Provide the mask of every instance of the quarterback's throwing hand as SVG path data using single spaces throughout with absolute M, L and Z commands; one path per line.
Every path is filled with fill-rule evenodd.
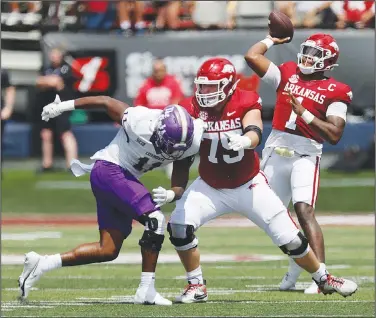
M 228 139 L 229 141 L 228 145 L 230 149 L 234 151 L 238 151 L 242 149 L 248 149 L 251 147 L 252 143 L 252 142 L 250 138 L 246 136 L 236 135 L 228 135 Z
M 48 119 L 54 118 L 60 115 L 63 111 L 60 107 L 60 105 L 59 105 L 61 102 L 59 95 L 56 95 L 55 101 L 51 103 L 44 107 L 41 115 L 42 119 L 43 120 L 47 122 L 50 120 Z
M 162 187 L 159 186 L 159 187 L 152 190 L 153 194 L 153 200 L 157 203 L 156 207 L 158 208 L 164 205 L 164 204 L 172 202 L 175 197 L 175 192 L 171 190 L 167 190 Z

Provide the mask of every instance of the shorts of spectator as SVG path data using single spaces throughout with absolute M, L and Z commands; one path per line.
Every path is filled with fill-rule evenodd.
M 133 11 L 133 21 L 134 29 L 139 35 L 145 31 L 146 25 L 143 18 L 145 5 L 143 1 L 120 1 L 117 6 L 119 23 L 121 30 L 125 31 L 125 34 L 129 34 L 129 32 L 132 28 L 131 14 Z
M 106 1 L 88 1 L 86 4 L 86 10 L 83 16 L 83 24 L 87 30 L 108 30 L 112 28 L 116 17 L 116 11 L 114 3 Z
M 165 29 L 165 28 L 173 30 L 178 29 L 180 24 L 180 20 L 179 15 L 181 7 L 181 1 L 153 1 L 153 5 L 157 11 L 157 15 L 155 24 L 157 29 Z

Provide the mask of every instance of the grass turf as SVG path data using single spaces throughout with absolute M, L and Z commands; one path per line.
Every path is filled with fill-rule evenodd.
M 40 175 L 36 175 L 33 171 L 18 171 L 11 170 L 3 172 L 2 185 L 2 211 L 6 213 L 26 213 L 95 213 L 95 201 L 90 190 L 90 186 L 88 182 L 88 176 L 84 176 L 80 178 L 76 178 L 69 173 L 53 173 Z M 321 187 L 318 194 L 317 211 L 342 212 L 369 212 L 374 211 L 374 186 L 359 186 L 355 182 L 355 180 L 369 180 L 374 177 L 374 171 L 364 172 L 359 172 L 351 174 L 337 173 L 330 173 L 326 171 L 321 171 L 321 183 L 324 184 L 327 180 L 339 182 L 344 179 L 349 179 L 348 185 L 341 187 Z M 148 173 L 141 179 L 149 190 L 158 186 L 169 187 L 169 181 L 161 170 L 157 170 Z M 164 205 L 164 212 L 168 212 L 172 211 L 174 204 Z M 191 181 L 197 176 L 197 171 L 193 169 L 191 172 Z M 354 180 L 354 186 L 351 184 L 351 180 Z
M 71 317 L 138 317 L 142 316 L 161 317 L 206 316 L 297 317 L 370 317 L 375 316 L 374 305 L 374 227 L 323 227 L 325 237 L 327 257 L 326 264 L 334 266 L 328 269 L 334 274 L 351 278 L 357 281 L 360 290 L 354 295 L 346 299 L 338 295 L 325 296 L 321 295 L 304 295 L 301 289 L 310 283 L 310 276 L 304 273 L 301 277 L 297 292 L 278 292 L 278 285 L 287 268 L 287 260 L 252 262 L 219 262 L 202 264 L 209 292 L 209 302 L 205 304 L 181 305 L 174 305 L 170 307 L 146 306 L 138 306 L 131 304 L 140 276 L 140 265 L 122 264 L 99 264 L 64 268 L 47 273 L 36 285 L 37 290 L 31 290 L 28 303 L 22 304 L 17 301 L 17 288 L 16 281 L 22 270 L 21 265 L 2 265 L 2 317 L 23 316 L 54 317 L 58 316 Z M 252 228 L 210 228 L 204 227 L 199 230 L 200 248 L 202 256 L 209 256 L 215 254 L 248 256 L 256 254 L 282 256 L 281 252 L 260 229 Z M 98 235 L 96 227 L 87 226 L 83 227 L 68 226 L 61 227 L 7 226 L 2 229 L 3 235 L 53 231 L 62 233 L 60 239 L 14 240 L 2 240 L 2 255 L 19 254 L 32 250 L 42 254 L 63 252 L 85 242 L 96 241 Z M 157 271 L 156 286 L 161 293 L 171 299 L 182 291 L 185 284 L 183 266 L 178 263 L 159 263 Z M 137 242 L 142 234 L 142 228 L 138 226 L 124 244 L 121 253 L 139 253 Z M 160 256 L 175 253 L 167 238 Z

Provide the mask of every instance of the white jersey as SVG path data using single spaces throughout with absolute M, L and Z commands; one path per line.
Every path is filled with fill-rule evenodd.
M 154 145 L 150 142 L 150 138 L 154 132 L 154 128 L 162 110 L 156 109 L 151 109 L 141 106 L 129 107 L 124 113 L 122 121 L 122 127 L 109 145 L 95 153 L 91 158 L 94 160 L 105 160 L 116 164 L 131 172 L 137 178 L 141 177 L 144 173 L 155 168 L 166 166 L 175 160 L 169 160 L 164 158 L 156 152 Z M 194 138 L 191 146 L 183 155 L 179 160 L 196 154 L 199 150 L 202 137 L 205 127 L 205 123 L 200 119 L 194 119 Z

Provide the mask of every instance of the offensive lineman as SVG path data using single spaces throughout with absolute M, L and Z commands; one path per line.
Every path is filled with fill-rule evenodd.
M 339 55 L 339 49 L 335 40 L 331 35 L 318 33 L 308 37 L 301 45 L 298 57 L 298 63 L 290 61 L 277 66 L 263 55 L 274 45 L 286 43 L 286 39 L 281 39 L 268 37 L 250 48 L 245 57 L 248 64 L 263 80 L 271 85 L 277 91 L 277 98 L 273 120 L 272 131 L 267 140 L 263 153 L 261 168 L 267 176 L 269 184 L 287 208 L 292 198 L 292 200 L 299 222 L 312 248 L 320 262 L 325 263 L 325 255 L 323 234 L 314 214 L 314 209 L 317 198 L 319 179 L 319 167 L 324 139 L 331 144 L 338 144 L 345 128 L 347 107 L 352 99 L 352 92 L 349 86 L 325 75 L 324 72 L 332 70 L 336 65 Z M 295 289 L 295 284 L 302 270 L 290 257 L 290 266 L 280 285 L 281 290 Z M 320 292 L 314 282 L 304 292 L 308 294 L 316 294 Z
M 178 167 L 183 164 L 189 166 L 193 161 L 194 155 L 198 152 L 205 125 L 201 119 L 194 120 L 183 107 L 176 105 L 167 106 L 164 110 L 151 110 L 142 106 L 130 107 L 125 103 L 106 96 L 87 97 L 61 102 L 57 95 L 56 101 L 43 108 L 42 119 L 46 121 L 59 115 L 65 111 L 70 111 L 76 108 L 83 109 L 102 107 L 106 109 L 111 118 L 122 125 L 117 134 L 108 146 L 97 152 L 90 158 L 96 161 L 92 166 L 81 164 L 78 160 L 72 161 L 71 168 L 74 174 L 78 176 L 91 171 L 90 178 L 91 187 L 97 203 L 97 217 L 100 235 L 99 242 L 83 244 L 66 253 L 44 256 L 31 252 L 26 254 L 23 272 L 19 278 L 21 298 L 26 298 L 31 288 L 45 272 L 64 266 L 72 266 L 110 261 L 117 258 L 123 242 L 132 231 L 132 221 L 136 220 L 145 226 L 143 235 L 139 242 L 142 256 L 142 268 L 141 281 L 134 299 L 134 304 L 172 305 L 171 301 L 162 297 L 154 288 L 155 272 L 158 256 L 164 240 L 165 217 L 153 200 L 151 195 L 138 179 L 144 173 L 158 167 L 174 162 L 172 180 L 182 180 L 183 186 L 176 182 L 176 187 L 172 189 L 175 200 L 182 196 L 190 174 Z
M 320 264 L 303 234 L 299 231 L 282 202 L 269 186 L 265 176 L 260 170 L 258 156 L 254 149 L 260 143 L 263 128 L 261 117 L 261 100 L 258 93 L 236 89 L 236 72 L 232 63 L 224 58 L 213 58 L 204 62 L 200 68 L 195 79 L 196 89 L 195 96 L 182 104 L 194 118 L 200 117 L 208 124 L 200 150 L 199 176 L 189 187 L 177 203 L 167 227 L 171 240 L 186 270 L 188 284 L 183 293 L 176 298 L 177 302 L 185 303 L 204 302 L 208 299 L 207 291 L 200 264 L 200 254 L 198 248 L 198 240 L 194 233 L 199 227 L 214 218 L 233 211 L 239 212 L 263 229 L 276 245 L 285 253 L 293 257 L 298 264 L 308 271 L 323 293 L 328 294 L 336 292 L 344 296 L 352 295 L 358 287 L 354 282 L 330 275 L 326 270 L 325 264 Z M 165 200 L 159 197 L 161 204 L 167 203 L 173 195 L 173 191 L 164 189 Z M 177 179 L 171 182 L 173 188 Z M 190 170 L 186 165 L 185 170 Z

